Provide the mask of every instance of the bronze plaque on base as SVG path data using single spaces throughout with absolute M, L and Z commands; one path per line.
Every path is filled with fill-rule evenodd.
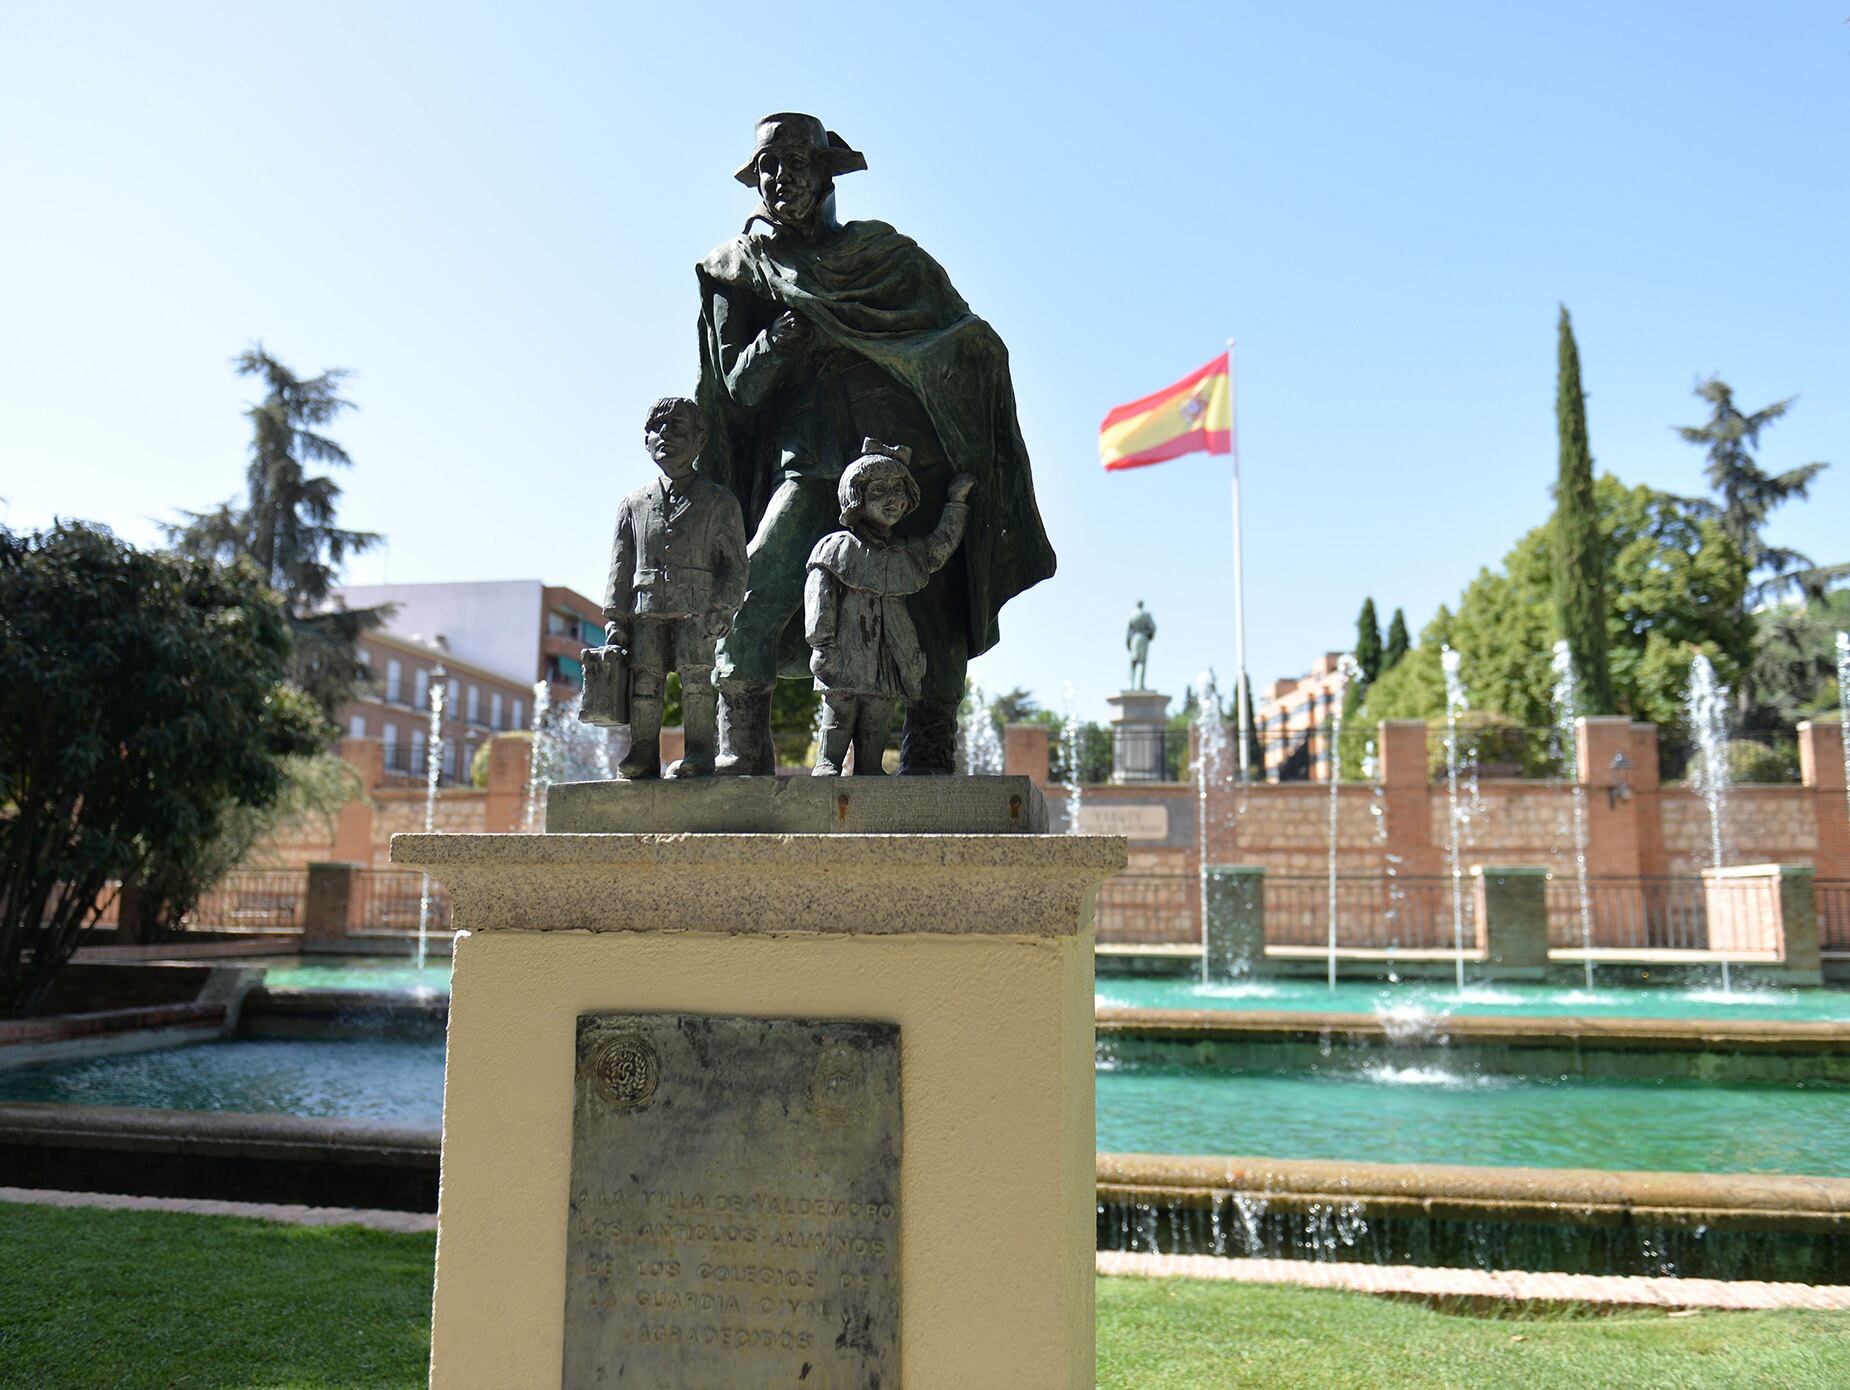
M 681 1014 L 599 1014 L 578 1017 L 564 1336 L 563 1390 L 631 1386 L 660 1390 L 845 1390 L 897 1390 L 898 1375 L 900 1107 L 899 1030 L 897 1024 Z

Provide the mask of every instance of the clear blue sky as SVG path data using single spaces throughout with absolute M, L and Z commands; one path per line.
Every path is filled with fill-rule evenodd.
M 841 215 L 885 218 L 923 243 L 1007 341 L 1059 576 L 1005 610 L 1002 645 L 976 669 L 990 689 L 1026 684 L 1054 704 L 1068 678 L 1091 716 L 1123 679 L 1123 615 L 1141 596 L 1159 617 L 1152 682 L 1177 694 L 1203 665 L 1233 668 L 1227 462 L 1198 456 L 1122 476 L 1098 470 L 1095 428 L 1106 409 L 1177 379 L 1238 337 L 1251 667 L 1256 687 L 1348 642 L 1364 595 L 1419 624 L 1547 511 L 1552 472 L 1555 304 L 1566 301 L 1578 327 L 1597 463 L 1630 481 L 1698 491 L 1700 458 L 1668 426 L 1701 418 L 1693 382 L 1720 371 L 1750 407 L 1797 392 L 1796 412 L 1767 436 L 1768 466 L 1835 460 L 1811 501 L 1780 513 L 1772 535 L 1827 560 L 1850 559 L 1850 5 L 1835 3 L 994 5 L 106 4 L 9 2 L 0 14 L 0 519 L 17 529 L 81 515 L 152 543 L 155 521 L 240 489 L 249 391 L 228 360 L 255 339 L 300 371 L 352 367 L 344 521 L 391 538 L 349 573 L 356 582 L 541 577 L 597 593 L 615 500 L 650 474 L 638 442 L 647 403 L 694 383 L 695 259 L 740 228 L 754 197 L 730 179 L 764 111 L 810 109 L 868 155 L 871 170 L 841 180 Z

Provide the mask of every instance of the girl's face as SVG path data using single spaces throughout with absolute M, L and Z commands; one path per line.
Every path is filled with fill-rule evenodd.
M 912 505 L 908 490 L 903 480 L 890 477 L 878 477 L 869 482 L 864 495 L 864 512 L 890 530 L 910 512 Z

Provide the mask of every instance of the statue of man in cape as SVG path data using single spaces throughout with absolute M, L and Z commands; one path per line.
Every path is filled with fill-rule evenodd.
M 1001 605 L 1054 572 L 1056 560 L 1039 518 L 1004 345 L 989 324 L 972 313 L 941 267 L 914 242 L 881 221 L 836 221 L 834 178 L 867 167 L 865 158 L 812 116 L 781 112 L 757 122 L 755 153 L 734 176 L 763 200 L 741 234 L 715 249 L 697 267 L 701 294 L 699 403 L 709 434 L 697 468 L 739 497 L 750 533 L 748 593 L 717 654 L 721 773 L 771 774 L 770 705 L 777 678 L 810 678 L 801 622 L 806 561 L 817 540 L 840 526 L 836 481 L 869 437 L 909 446 L 922 501 L 897 534 L 924 533 L 943 511 L 947 486 L 961 472 L 977 479 L 971 523 L 962 546 L 925 589 L 907 599 L 928 662 L 921 697 L 907 704 L 900 757 L 902 774 L 951 773 L 967 662 L 996 643 Z

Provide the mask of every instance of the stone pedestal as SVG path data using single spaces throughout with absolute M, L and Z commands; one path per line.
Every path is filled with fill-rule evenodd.
M 1209 865 L 1206 870 L 1205 901 L 1206 922 L 1203 936 L 1204 978 L 1211 982 L 1223 982 L 1265 967 L 1265 918 L 1264 867 L 1252 866 Z
M 743 1342 L 726 1385 L 803 1385 L 794 1340 L 842 1333 L 826 1289 L 793 1298 L 752 1290 L 738 1306 L 734 1269 L 786 1284 L 814 1272 L 800 1222 L 782 1215 L 820 1197 L 806 1173 L 770 1163 L 707 1191 L 683 1173 L 637 1174 L 673 1204 L 671 1237 L 688 1242 L 680 1264 L 635 1275 L 657 1283 L 631 1290 L 628 1266 L 568 1269 L 568 1211 L 606 1199 L 575 1182 L 573 1153 L 581 1016 L 685 1015 L 897 1024 L 901 1126 L 898 1192 L 898 1386 L 1090 1387 L 1093 1383 L 1093 903 L 1100 882 L 1125 864 L 1123 839 L 1032 835 L 543 834 L 397 836 L 393 862 L 427 869 L 452 891 L 457 928 L 448 1047 L 431 1385 L 438 1388 L 560 1385 L 569 1291 L 582 1307 L 586 1279 L 620 1300 L 600 1314 L 636 1327 L 640 1354 L 667 1336 Z M 619 1058 L 596 1077 L 625 1104 L 674 1082 Z M 791 1113 L 831 1093 L 821 1071 Z
M 1540 866 L 1471 866 L 1479 947 L 1484 953 L 1483 973 L 1489 978 L 1512 980 L 1545 980 L 1549 962 L 1548 916 L 1546 897 L 1548 870 Z
M 1110 780 L 1113 784 L 1166 781 L 1165 744 L 1169 696 L 1148 691 L 1127 691 L 1106 698 L 1113 709 L 1111 721 L 1113 764 Z
M 1822 982 L 1813 869 L 1810 865 L 1761 864 L 1702 870 L 1709 950 L 1743 962 L 1769 962 L 1779 965 L 1778 977 L 1794 984 L 1816 984 Z

